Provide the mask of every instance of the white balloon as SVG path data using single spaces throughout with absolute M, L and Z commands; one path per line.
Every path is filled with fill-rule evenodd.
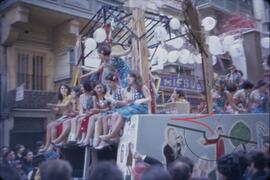
M 202 58 L 201 54 L 197 54 L 195 57 L 195 62 L 198 64 L 202 64 Z
M 217 62 L 217 60 L 216 56 L 212 56 L 212 63 L 213 67 Z
M 209 36 L 208 41 L 209 48 L 209 52 L 213 55 L 218 55 L 226 53 L 224 52 L 222 44 L 220 38 L 216 36 Z
M 261 46 L 265 48 L 269 48 L 270 46 L 270 38 L 269 37 L 265 37 L 261 39 Z
M 176 62 L 179 57 L 179 52 L 177 51 L 172 51 L 168 53 L 168 61 L 172 63 Z
M 186 49 L 184 49 L 180 51 L 179 54 L 179 61 L 184 64 L 188 63 L 188 61 L 190 57 L 190 51 Z
M 183 38 L 179 37 L 177 38 L 172 40 L 172 42 L 171 42 L 173 47 L 177 49 L 181 48 L 184 44 L 184 42 L 185 42 Z
M 188 60 L 188 64 L 194 64 L 195 62 L 195 55 L 194 54 L 190 54 L 190 56 Z
M 166 40 L 169 40 L 169 41 L 166 41 L 166 42 L 167 45 L 171 45 L 171 47 L 173 43 L 171 42 L 174 40 L 170 40 L 168 39 L 172 38 L 171 39 L 176 37 L 174 33 L 172 33 L 169 35 L 170 34 L 167 35 Z M 171 34 L 171 37 L 170 36 Z
M 166 62 L 168 53 L 167 50 L 166 50 L 162 48 L 158 48 L 156 52 L 156 55 L 159 63 L 162 62 L 162 63 Z
M 106 33 L 104 29 L 103 28 L 99 28 L 94 32 L 93 36 L 97 43 L 98 42 L 99 43 L 103 42 L 106 38 Z
M 155 38 L 159 41 L 164 41 L 168 35 L 167 31 L 166 30 L 163 26 L 159 26 L 155 29 L 154 34 Z
M 205 31 L 209 31 L 215 28 L 217 22 L 216 19 L 215 19 L 212 17 L 206 17 L 202 20 L 202 24 L 200 24 L 204 27 Z
M 172 18 L 169 23 L 170 27 L 172 30 L 176 30 L 180 28 L 180 23 L 178 19 L 176 18 Z
M 85 49 L 86 53 L 88 53 L 93 50 L 96 49 L 97 45 L 96 41 L 92 38 L 87 38 L 85 41 Z

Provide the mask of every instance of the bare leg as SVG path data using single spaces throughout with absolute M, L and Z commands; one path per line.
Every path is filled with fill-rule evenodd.
M 96 147 L 98 146 L 101 140 L 100 137 L 102 130 L 102 122 L 100 118 L 99 120 L 95 122 L 94 137 L 93 146 Z
M 117 136 L 124 125 L 124 121 L 121 115 L 117 114 L 119 115 L 115 115 L 116 120 L 115 121 L 114 127 L 112 128 L 112 132 L 110 134 L 106 135 L 103 135 L 99 137 L 103 140 L 109 140 L 109 139 L 117 137 Z
M 70 119 L 70 123 L 71 127 L 70 128 L 70 132 L 68 136 L 68 141 L 75 141 L 76 140 L 76 136 L 77 122 L 77 117 Z
M 58 123 L 55 121 L 50 122 L 48 125 L 47 123 L 46 132 L 46 142 L 43 149 L 40 150 L 42 151 L 46 150 L 45 151 L 49 148 L 52 137 L 52 131 L 55 126 L 57 126 Z
M 102 117 L 102 121 L 101 119 L 102 123 L 103 135 L 106 135 L 108 132 L 108 122 L 111 117 L 111 115 L 109 115 L 105 116 L 103 119 Z
M 94 133 L 95 124 L 97 117 L 98 119 L 99 114 L 95 115 L 92 115 L 89 120 L 87 131 L 87 133 L 85 139 L 83 140 L 83 144 L 86 145 L 88 145 L 91 138 L 92 139 L 93 139 Z
M 82 135 L 80 130 L 82 121 L 85 117 L 81 117 L 77 119 L 76 122 L 76 127 L 77 125 L 76 130 L 76 132 L 75 139 L 78 140 L 78 138 Z M 80 138 L 82 139 L 85 137 Z
M 51 142 L 53 142 L 53 143 L 57 144 L 63 141 L 67 136 L 69 132 L 71 127 L 69 126 L 71 126 L 70 119 L 63 122 L 63 130 L 59 136 Z

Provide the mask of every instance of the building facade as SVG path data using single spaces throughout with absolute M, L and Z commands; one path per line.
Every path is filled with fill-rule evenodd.
M 0 11 L 1 15 L 0 24 L 0 35 L 1 39 L 0 56 L 0 67 L 1 86 L 0 90 L 1 94 L 0 98 L 1 102 L 0 111 L 0 146 L 5 145 L 13 145 L 19 143 L 25 144 L 28 148 L 33 148 L 34 142 L 43 139 L 46 125 L 49 120 L 54 118 L 46 104 L 50 102 L 56 102 L 57 98 L 56 94 L 59 84 L 66 83 L 70 83 L 73 75 L 73 67 L 78 59 L 78 53 L 75 47 L 78 42 L 80 30 L 103 4 L 118 5 L 123 3 L 119 0 L 110 1 L 100 0 L 6 0 L 0 3 Z M 21 101 L 16 101 L 16 88 L 23 84 L 24 86 L 24 97 Z

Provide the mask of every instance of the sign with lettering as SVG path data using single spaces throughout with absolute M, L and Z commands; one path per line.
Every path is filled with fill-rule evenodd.
M 203 80 L 199 81 L 191 78 L 192 77 L 182 76 L 178 77 L 177 75 L 168 76 L 160 75 L 161 80 L 160 84 L 160 88 L 163 89 L 173 89 L 175 88 L 180 89 L 191 90 L 200 91 L 200 92 L 204 90 Z

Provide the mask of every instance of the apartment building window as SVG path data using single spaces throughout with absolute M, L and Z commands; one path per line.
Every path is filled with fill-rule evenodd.
M 45 66 L 44 67 L 45 55 L 41 53 L 30 52 L 26 51 L 18 51 L 17 56 L 17 86 L 18 86 L 24 83 L 26 89 L 37 90 L 44 90 L 46 86 L 46 78 L 44 70 Z

